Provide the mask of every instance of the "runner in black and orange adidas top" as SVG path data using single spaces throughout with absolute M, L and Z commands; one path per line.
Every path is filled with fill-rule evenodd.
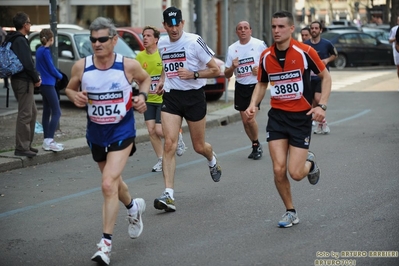
M 268 114 L 267 137 L 270 155 L 273 163 L 275 184 L 286 208 L 286 212 L 278 225 L 282 227 L 290 227 L 294 224 L 299 223 L 298 215 L 293 205 L 289 180 L 287 176 L 287 168 L 292 179 L 299 181 L 307 176 L 311 184 L 315 185 L 319 179 L 320 171 L 315 162 L 315 155 L 308 150 L 310 143 L 312 124 L 312 119 L 320 122 L 324 119 L 331 88 L 331 77 L 325 66 L 314 49 L 291 38 L 291 36 L 295 29 L 293 17 L 289 11 L 279 11 L 272 16 L 272 29 L 274 44 L 262 53 L 258 73 L 258 82 L 253 93 L 250 105 L 246 111 L 249 118 L 254 118 L 258 104 L 263 98 L 270 82 L 271 108 Z M 310 85 L 310 71 L 316 73 L 322 80 L 322 91 L 319 105 L 313 108 L 311 104 L 313 95 Z

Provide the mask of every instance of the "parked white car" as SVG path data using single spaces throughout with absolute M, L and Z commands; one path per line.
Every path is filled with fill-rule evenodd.
M 92 46 L 89 38 L 90 34 L 90 30 L 61 29 L 57 30 L 58 38 L 58 67 L 69 79 L 71 75 L 71 69 L 75 62 L 82 58 L 93 54 Z M 119 38 L 117 43 L 114 49 L 115 52 L 127 57 L 131 58 L 135 58 L 136 54 L 126 43 L 122 38 Z M 41 46 L 39 32 L 34 32 L 29 35 L 28 39 L 30 48 L 34 59 L 35 59 L 36 50 Z M 61 94 L 65 94 L 63 88 L 60 92 Z

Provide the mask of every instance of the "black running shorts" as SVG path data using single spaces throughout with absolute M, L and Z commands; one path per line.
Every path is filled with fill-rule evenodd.
M 160 124 L 161 122 L 161 103 L 148 103 L 147 101 L 146 106 L 147 104 L 147 109 L 144 113 L 144 117 L 145 121 L 151 120 L 155 120 L 155 123 Z
M 311 137 L 312 124 L 311 115 L 306 115 L 307 111 L 303 112 L 288 112 L 277 109 L 271 108 L 268 113 L 268 117 L 269 117 L 266 129 L 267 137 L 267 142 L 280 139 L 288 139 L 289 145 L 300 148 L 309 149 Z
M 106 159 L 108 152 L 119 151 L 125 149 L 131 144 L 133 143 L 133 145 L 130 153 L 129 156 L 132 156 L 136 150 L 135 141 L 135 137 L 133 137 L 110 144 L 108 147 L 104 147 L 88 142 L 88 144 L 91 150 L 93 159 L 96 162 L 101 162 L 106 161 Z
M 235 82 L 234 104 L 234 108 L 239 111 L 245 111 L 248 107 L 250 103 L 253 92 L 254 89 L 256 84 L 250 84 L 246 85 Z M 260 109 L 260 104 L 259 102 L 258 109 Z
M 207 107 L 204 89 L 200 88 L 201 89 L 182 91 L 184 90 L 172 90 L 163 94 L 163 102 L 161 110 L 165 112 L 181 116 L 187 120 L 194 122 L 202 120 L 206 115 Z

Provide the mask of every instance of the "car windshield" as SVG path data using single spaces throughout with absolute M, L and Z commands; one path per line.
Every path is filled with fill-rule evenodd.
M 88 56 L 94 53 L 93 52 L 93 51 L 91 43 L 89 39 L 90 34 L 75 34 L 74 37 L 77 48 L 81 58 Z M 132 50 L 130 48 L 123 40 L 123 39 L 119 38 L 116 45 L 114 49 L 114 52 L 118 53 L 126 57 L 133 58 L 137 57 L 136 56 L 135 52 Z

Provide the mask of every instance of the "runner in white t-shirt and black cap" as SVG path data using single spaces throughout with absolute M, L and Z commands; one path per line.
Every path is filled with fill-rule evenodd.
M 217 77 L 221 71 L 213 58 L 213 52 L 199 35 L 194 34 L 183 31 L 185 21 L 182 18 L 181 10 L 175 7 L 169 7 L 163 13 L 164 20 L 163 25 L 169 36 L 159 39 L 158 48 L 161 56 L 163 67 L 163 72 L 156 88 L 158 94 L 163 94 L 163 102 L 161 110 L 161 118 L 164 137 L 163 170 L 165 185 L 165 192 L 153 202 L 156 209 L 172 212 L 176 210 L 174 199 L 174 177 L 176 166 L 175 155 L 180 127 L 184 118 L 188 125 L 194 150 L 205 157 L 208 161 L 211 176 L 214 182 L 220 182 L 221 170 L 211 145 L 205 141 L 206 113 L 206 100 L 203 88 L 206 84 L 207 78 Z

